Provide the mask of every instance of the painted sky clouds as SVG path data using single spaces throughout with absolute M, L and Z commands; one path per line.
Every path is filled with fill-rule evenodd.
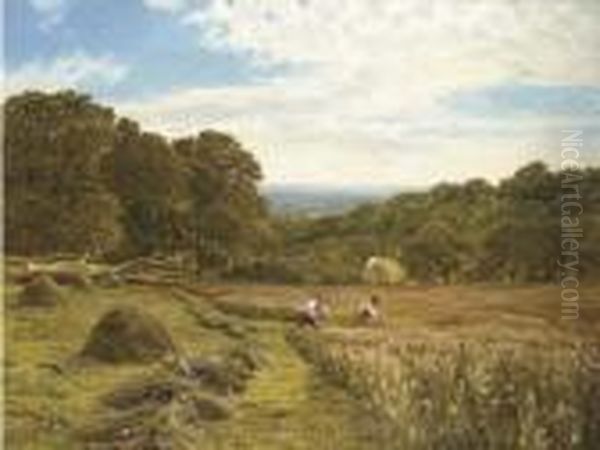
M 29 88 L 50 90 L 75 86 L 114 106 L 119 113 L 138 119 L 146 128 L 177 136 L 210 127 L 233 132 L 256 153 L 264 167 L 268 182 L 314 184 L 426 185 L 444 179 L 460 180 L 476 174 L 496 179 L 535 158 L 558 163 L 562 128 L 584 129 L 585 150 L 582 156 L 589 163 L 600 161 L 600 30 L 600 3 L 594 0 L 475 0 L 391 1 L 345 0 L 6 0 L 6 91 L 11 94 Z

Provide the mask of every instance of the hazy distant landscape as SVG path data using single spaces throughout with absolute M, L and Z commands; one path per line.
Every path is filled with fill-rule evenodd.
M 367 203 L 380 201 L 399 193 L 414 190 L 400 187 L 383 187 L 361 186 L 342 187 L 284 184 L 271 184 L 266 186 L 262 190 L 273 212 L 280 215 L 303 215 L 313 217 L 346 213 L 357 206 Z

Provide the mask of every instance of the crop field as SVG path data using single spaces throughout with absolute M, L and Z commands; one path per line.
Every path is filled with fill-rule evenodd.
M 560 321 L 560 292 L 550 287 L 443 287 L 369 288 L 364 286 L 312 287 L 239 285 L 168 287 L 126 285 L 113 288 L 60 287 L 62 300 L 55 306 L 41 309 L 19 305 L 21 286 L 10 284 L 5 287 L 6 383 L 6 448 L 17 449 L 284 449 L 410 450 L 431 449 L 592 450 L 600 439 L 600 359 L 592 343 L 600 342 L 600 288 L 583 288 L 578 321 Z M 115 307 L 134 308 L 148 314 L 163 325 L 174 345 L 171 353 L 146 361 L 90 361 L 81 355 L 96 323 Z M 330 308 L 330 319 L 318 330 L 299 328 L 292 320 L 296 306 L 311 295 L 320 295 Z M 381 297 L 384 323 L 379 326 L 359 326 L 355 319 L 357 305 L 374 293 Z

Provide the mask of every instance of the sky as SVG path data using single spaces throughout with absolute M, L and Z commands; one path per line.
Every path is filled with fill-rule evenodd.
M 582 164 L 600 164 L 600 2 L 594 0 L 254 0 L 5 0 L 5 95 L 32 89 L 50 91 L 74 87 L 115 108 L 117 114 L 138 120 L 145 129 L 174 137 L 196 134 L 207 127 L 232 133 L 257 157 L 263 167 L 267 183 L 337 186 L 424 186 L 443 181 L 459 181 L 478 176 L 498 181 L 531 160 L 543 160 L 555 168 L 561 163 L 562 129 L 583 130 Z

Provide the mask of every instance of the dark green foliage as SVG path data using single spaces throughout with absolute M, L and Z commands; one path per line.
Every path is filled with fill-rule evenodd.
M 356 282 L 367 259 L 374 254 L 398 258 L 414 280 L 427 283 L 504 282 L 509 283 L 540 282 L 556 282 L 559 275 L 557 262 L 561 257 L 561 203 L 565 194 L 580 195 L 575 200 L 581 203 L 584 213 L 576 218 L 584 229 L 584 237 L 580 239 L 580 274 L 591 279 L 600 269 L 600 170 L 592 168 L 577 172 L 552 172 L 543 163 L 535 162 L 524 167 L 495 187 L 480 178 L 461 184 L 441 184 L 426 192 L 400 194 L 383 203 L 364 205 L 344 215 L 313 219 L 283 219 L 277 224 L 283 236 L 281 251 L 288 272 L 307 282 L 336 283 Z M 579 180 L 577 190 L 566 188 L 560 181 L 569 177 Z
M 500 282 L 513 283 L 558 281 L 557 260 L 565 259 L 561 254 L 561 204 L 572 200 L 580 203 L 584 214 L 571 218 L 585 231 L 579 249 L 580 275 L 589 278 L 600 275 L 600 168 L 589 168 L 576 171 L 551 171 L 540 161 L 529 164 L 495 186 L 479 178 L 461 184 L 442 183 L 425 192 L 402 193 L 382 203 L 364 205 L 345 214 L 318 218 L 270 218 L 258 188 L 263 172 L 255 159 L 233 135 L 211 130 L 172 142 L 160 135 L 142 131 L 134 121 L 115 117 L 113 111 L 93 102 L 89 97 L 70 91 L 49 94 L 30 92 L 8 98 L 5 104 L 6 249 L 9 254 L 35 255 L 62 252 L 91 253 L 114 261 L 144 255 L 172 255 L 180 259 L 184 267 L 199 276 L 269 282 L 337 284 L 359 282 L 366 259 L 375 255 L 399 259 L 413 280 L 430 283 Z
M 190 198 L 190 212 L 187 223 L 187 237 L 196 257 L 197 267 L 233 267 L 241 261 L 247 260 L 260 251 L 265 242 L 269 240 L 271 231 L 267 218 L 265 205 L 257 190 L 257 183 L 263 178 L 260 167 L 252 155 L 243 149 L 240 143 L 232 136 L 214 131 L 204 131 L 195 138 L 182 139 L 175 142 L 174 147 L 178 155 L 189 172 L 187 180 Z
M 77 254 L 89 253 L 115 260 L 153 254 L 179 255 L 200 274 L 228 270 L 264 251 L 273 236 L 263 201 L 256 186 L 262 177 L 260 166 L 234 137 L 217 131 L 205 131 L 193 137 L 171 142 L 161 135 L 142 131 L 136 122 L 123 118 L 117 120 L 112 110 L 96 104 L 87 96 L 70 91 L 51 94 L 29 92 L 9 98 L 5 105 L 6 126 L 5 159 L 7 249 L 9 253 L 34 255 L 65 252 Z
M 120 232 L 117 220 L 119 210 L 118 203 L 103 183 L 101 169 L 103 157 L 111 150 L 114 137 L 114 116 L 112 110 L 93 103 L 89 97 L 69 91 L 53 94 L 29 92 L 8 99 L 5 104 L 5 168 L 7 249 L 8 253 L 33 254 L 60 252 L 83 253 L 87 251 L 106 251 L 115 246 L 118 241 Z
M 157 319 L 138 309 L 130 307 L 118 307 L 106 313 L 94 327 L 81 353 L 84 358 L 107 363 L 125 363 L 148 362 L 157 360 L 169 353 L 174 351 L 174 345 L 167 331 Z
M 172 253 L 183 245 L 183 222 L 188 200 L 185 184 L 186 171 L 170 144 L 165 138 L 156 134 L 141 132 L 137 124 L 126 119 L 121 119 L 116 126 L 116 136 L 114 150 L 107 157 L 104 164 L 105 175 L 108 183 L 114 193 L 119 199 L 124 211 L 122 221 L 128 240 L 127 244 L 128 252 L 133 254 Z

